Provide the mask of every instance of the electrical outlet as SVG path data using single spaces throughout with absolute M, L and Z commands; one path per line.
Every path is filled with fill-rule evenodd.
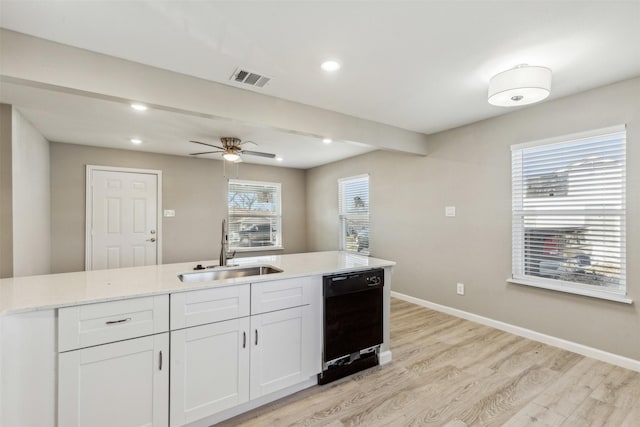
M 462 283 L 457 283 L 457 286 L 456 291 L 458 295 L 464 295 L 465 293 L 464 284 Z

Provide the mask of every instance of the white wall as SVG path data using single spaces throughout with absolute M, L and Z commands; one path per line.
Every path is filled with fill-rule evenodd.
M 17 109 L 13 107 L 12 122 L 12 163 L 13 187 L 12 191 L 13 203 L 13 273 L 14 277 L 51 273 L 51 241 L 49 143 L 23 116 Z
M 430 136 L 429 156 L 423 157 L 377 151 L 307 171 L 307 201 L 309 250 L 338 249 L 337 178 L 370 173 L 371 249 L 373 256 L 397 261 L 393 277 L 393 290 L 414 297 L 451 307 L 634 359 L 640 361 L 640 261 L 640 77 L 560 99 L 545 102 L 501 116 Z M 636 301 L 630 305 L 507 283 L 511 270 L 511 160 L 510 145 L 518 143 L 627 123 L 627 278 L 628 296 Z M 455 291 L 457 281 L 466 284 L 466 296 L 458 296 Z M 445 206 L 457 206 L 457 217 L 445 217 Z

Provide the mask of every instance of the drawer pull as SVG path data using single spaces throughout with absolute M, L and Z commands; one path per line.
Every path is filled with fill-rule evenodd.
M 243 331 L 243 348 L 246 348 L 246 331 Z
M 122 323 L 127 322 L 132 320 L 133 319 L 129 317 L 130 318 L 128 318 L 117 320 L 110 321 L 104 322 L 108 325 Z
M 158 369 L 161 370 L 162 370 L 163 362 L 163 355 L 162 351 L 159 352 L 159 356 Z
M 257 347 L 258 343 L 258 331 L 256 328 L 255 333 L 255 344 Z

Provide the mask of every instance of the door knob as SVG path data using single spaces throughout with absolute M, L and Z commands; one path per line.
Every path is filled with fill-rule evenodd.
M 152 237 L 152 238 L 146 240 L 146 241 L 151 242 L 155 242 L 156 240 L 156 239 Z

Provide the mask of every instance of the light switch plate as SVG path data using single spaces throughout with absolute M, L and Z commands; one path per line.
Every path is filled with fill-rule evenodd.
M 455 217 L 456 215 L 456 210 L 455 206 L 446 206 L 445 209 L 445 216 L 450 217 Z
M 164 217 L 175 217 L 175 210 L 169 209 L 165 209 L 164 212 Z

